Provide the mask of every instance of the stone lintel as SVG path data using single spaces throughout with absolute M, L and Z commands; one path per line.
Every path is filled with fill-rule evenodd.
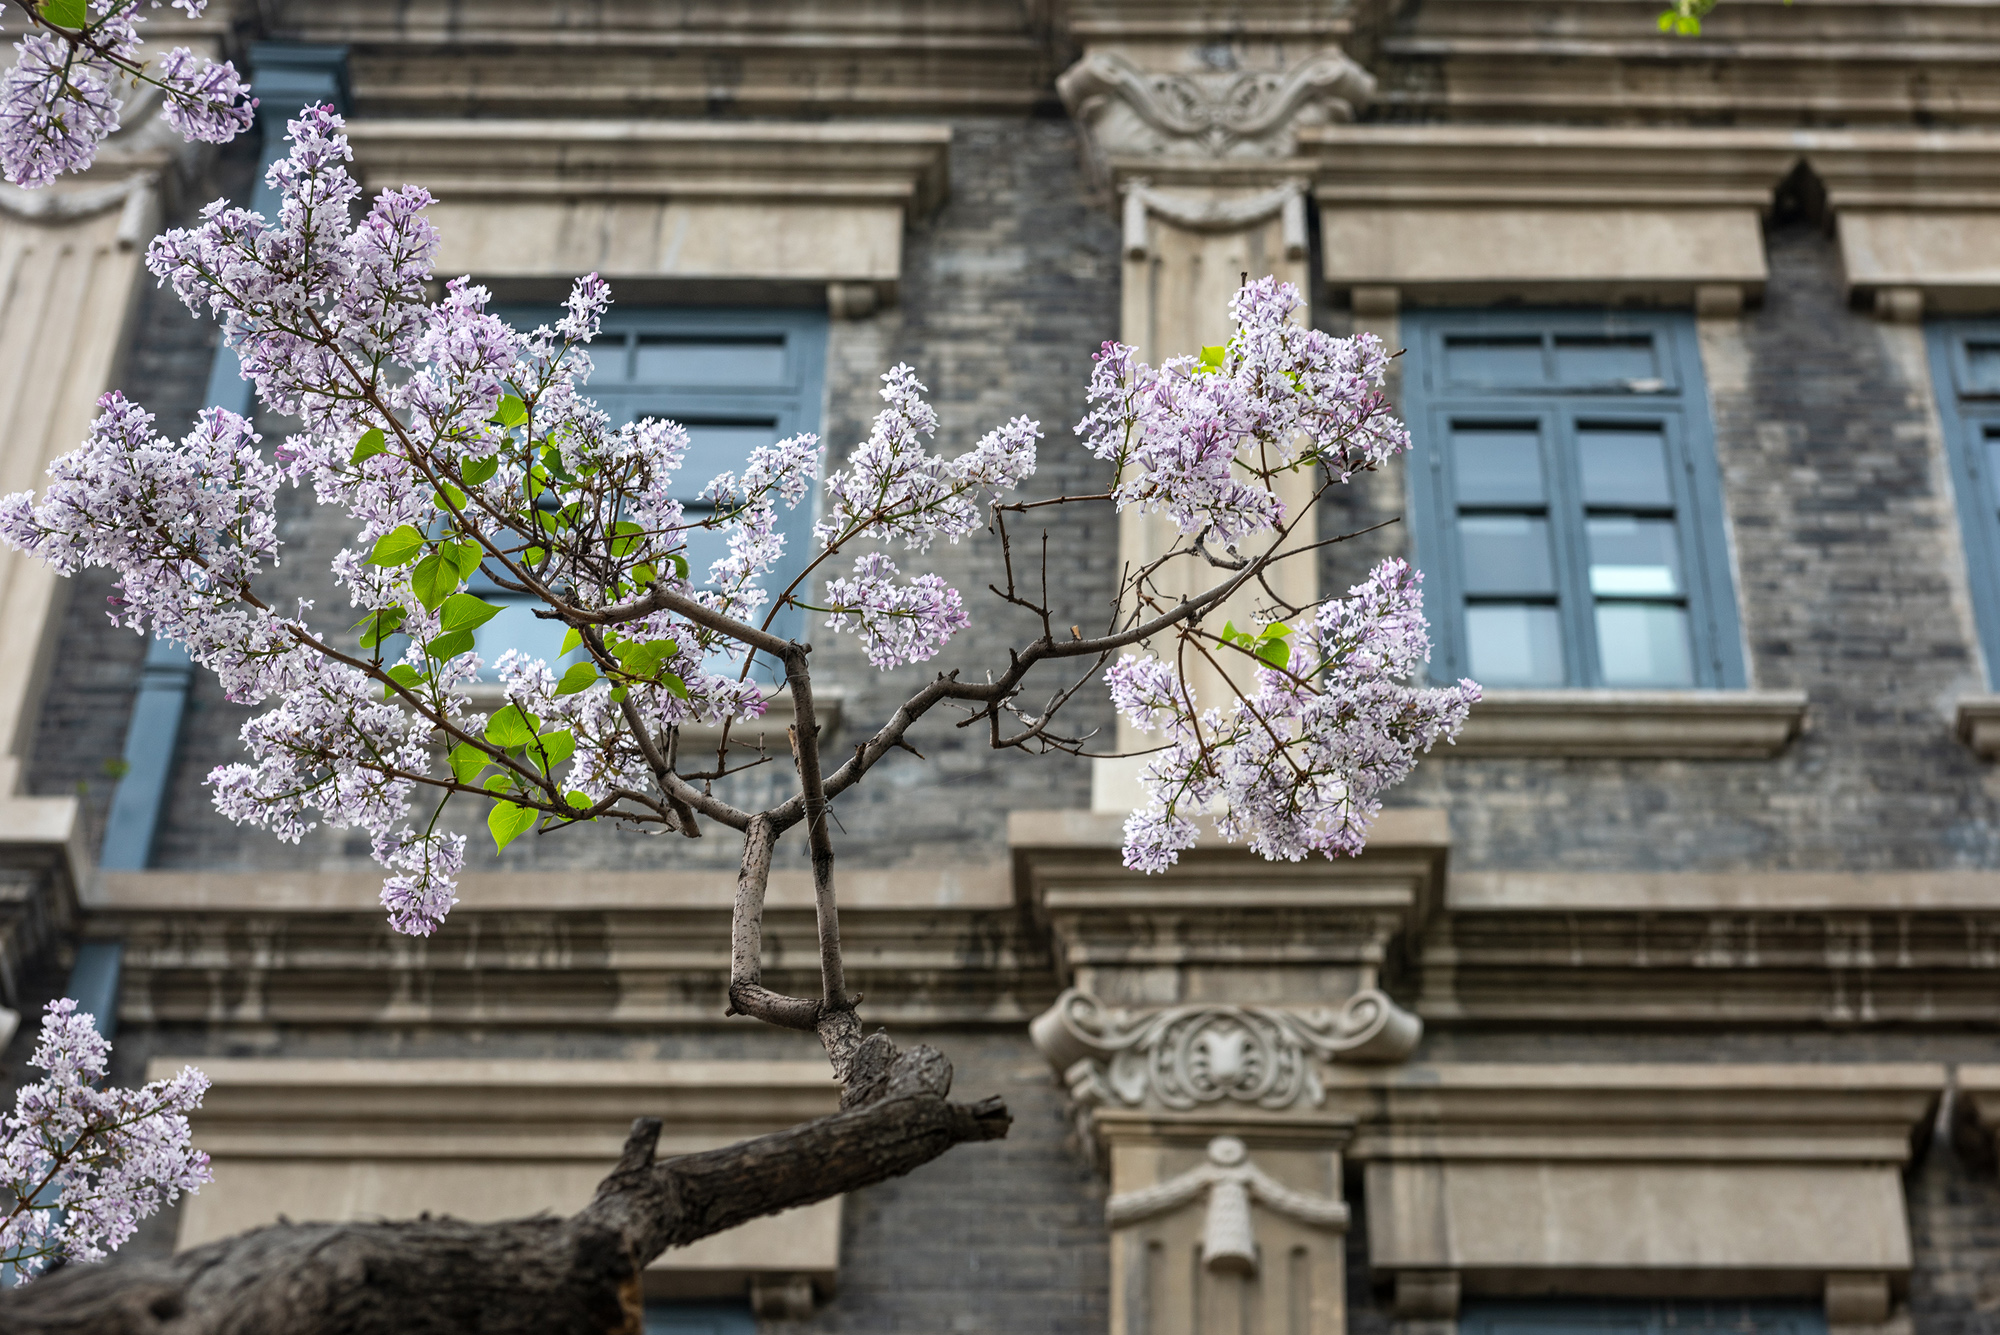
M 1983 759 L 1991 760 L 2000 755 L 2000 695 L 1963 696 L 1958 702 L 1955 721 L 1957 736 Z
M 636 1116 L 662 1118 L 662 1155 L 716 1148 L 837 1110 L 839 1089 L 824 1062 L 214 1059 L 198 1061 L 213 1083 L 191 1123 L 196 1144 L 210 1153 L 216 1181 L 182 1205 L 176 1246 L 187 1248 L 286 1216 L 300 1220 L 410 1217 L 422 1210 L 482 1220 L 579 1209 L 614 1162 Z M 650 1268 L 647 1289 L 672 1296 L 743 1292 L 755 1281 L 804 1275 L 824 1295 L 837 1281 L 841 1203 L 837 1199 L 759 1220 L 662 1255 Z M 182 1060 L 164 1056 L 149 1063 L 150 1079 L 178 1071 Z
M 1437 757 L 1546 756 L 1752 759 L 1777 756 L 1802 729 L 1808 703 L 1804 691 L 1666 690 L 1490 690 L 1474 709 L 1456 745 L 1435 748 Z

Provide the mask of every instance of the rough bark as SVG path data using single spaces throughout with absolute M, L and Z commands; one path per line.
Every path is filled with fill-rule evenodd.
M 639 1119 L 616 1166 L 585 1209 L 566 1219 L 543 1216 L 482 1225 L 446 1218 L 367 1224 L 276 1224 L 161 1260 L 64 1268 L 22 1288 L 0 1291 L 0 1330 L 12 1335 L 591 1335 L 640 1335 L 639 1272 L 658 1254 L 760 1216 L 824 1199 L 907 1173 L 960 1143 L 1004 1138 L 1011 1119 L 998 1097 L 964 1105 L 947 1100 L 952 1071 L 945 1057 L 926 1046 L 895 1054 L 884 1037 L 870 1036 L 865 1078 L 851 1082 L 842 1112 L 721 1149 L 656 1162 L 657 1120 Z

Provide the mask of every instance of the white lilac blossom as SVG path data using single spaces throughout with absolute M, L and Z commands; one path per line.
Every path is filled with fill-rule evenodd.
M 1257 645 L 1281 646 L 1266 658 L 1247 645 L 1223 642 L 1225 673 L 1255 685 L 1225 705 L 1204 708 L 1177 674 L 1158 658 L 1126 654 L 1105 673 L 1116 707 L 1141 732 L 1164 734 L 1166 746 L 1141 772 L 1150 801 L 1125 824 L 1124 865 L 1150 873 L 1164 870 L 1197 841 L 1196 815 L 1213 814 L 1221 836 L 1246 843 L 1265 858 L 1297 861 L 1309 853 L 1358 854 L 1380 806 L 1379 793 L 1406 777 L 1420 752 L 1456 736 L 1481 688 L 1467 679 L 1449 687 L 1423 688 L 1404 684 L 1429 657 L 1427 625 L 1421 610 L 1421 575 L 1398 559 L 1388 559 L 1343 599 L 1328 600 L 1305 627 L 1256 637 Z
M 969 625 L 960 594 L 936 574 L 919 574 L 906 583 L 897 583 L 898 567 L 885 553 L 867 553 L 855 559 L 853 576 L 828 580 L 826 594 L 833 612 L 826 623 L 834 630 L 857 630 L 871 664 L 884 670 L 933 658 L 953 634 Z
M 72 999 L 50 1002 L 30 1064 L 47 1074 L 18 1090 L 13 1113 L 0 1116 L 0 1226 L 0 1263 L 12 1263 L 24 1281 L 54 1262 L 98 1262 L 130 1237 L 140 1220 L 212 1180 L 207 1155 L 192 1148 L 187 1115 L 197 1109 L 210 1082 L 192 1066 L 173 1077 L 130 1090 L 103 1085 L 110 1046 Z
M 63 173 L 87 170 L 104 141 L 119 130 L 127 95 L 140 84 L 149 84 L 161 90 L 163 120 L 189 141 L 224 144 L 252 125 L 256 103 L 231 63 L 201 58 L 185 47 L 171 49 L 150 68 L 144 60 L 139 26 L 146 20 L 135 0 L 91 0 L 87 3 L 24 5 L 31 22 L 39 26 L 15 44 L 18 59 L 0 77 L 0 175 L 17 186 L 39 189 Z M 190 19 L 200 17 L 207 0 L 174 0 Z M 69 28 L 63 21 L 72 9 L 82 26 Z M 145 9 L 158 8 L 162 0 L 148 0 Z
M 1285 507 L 1268 485 L 1276 475 L 1300 464 L 1315 464 L 1340 483 L 1409 446 L 1408 432 L 1393 415 L 1382 389 L 1389 354 L 1373 334 L 1340 339 L 1293 322 L 1302 300 L 1295 286 L 1267 277 L 1241 287 L 1230 306 L 1237 333 L 1227 344 L 1150 368 L 1128 346 L 1107 342 L 1096 357 L 1087 397 L 1091 409 L 1075 430 L 1096 457 L 1111 463 L 1119 479 L 1118 506 L 1165 512 L 1186 536 L 1214 535 L 1229 544 L 1284 522 Z

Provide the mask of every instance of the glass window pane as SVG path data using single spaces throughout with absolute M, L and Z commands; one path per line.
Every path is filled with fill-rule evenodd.
M 1542 338 L 1537 335 L 1492 337 L 1452 336 L 1444 340 L 1447 376 L 1453 382 L 1481 385 L 1537 387 L 1546 383 Z
M 1502 593 L 1553 593 L 1555 588 L 1547 519 L 1538 517 L 1511 515 L 1464 516 L 1458 521 L 1467 594 Z
M 1587 524 L 1590 559 L 1589 578 L 1592 593 L 1602 596 L 1672 596 L 1682 593 L 1676 528 L 1673 520 L 1594 516 Z
M 623 384 L 629 380 L 629 343 L 623 335 L 602 335 L 586 348 L 592 364 L 590 386 L 599 388 Z
M 1534 424 L 1495 426 L 1453 426 L 1451 437 L 1458 504 L 1463 505 L 1540 505 L 1545 497 L 1539 434 Z
M 1987 476 L 1986 481 L 1995 503 L 2000 505 L 2000 426 L 1989 426 L 1984 429 L 1984 460 Z
M 728 338 L 658 335 L 639 338 L 633 372 L 636 383 L 674 385 L 698 388 L 776 385 L 788 382 L 783 335 Z
M 741 472 L 752 449 L 774 443 L 777 438 L 776 423 L 771 421 L 751 422 L 718 422 L 681 419 L 689 434 L 690 444 L 684 463 L 676 478 L 679 497 L 685 501 L 700 495 L 711 481 L 725 471 Z
M 1610 686 L 1662 688 L 1692 686 L 1694 679 L 1686 609 L 1673 604 L 1603 602 L 1596 607 L 1596 622 L 1603 681 Z
M 1566 673 L 1558 611 L 1554 606 L 1526 604 L 1475 604 L 1465 610 L 1471 676 L 1484 685 L 1550 687 L 1564 685 Z
M 549 663 L 559 676 L 563 668 L 557 666 L 560 647 L 567 628 L 560 621 L 539 619 L 533 615 L 534 602 L 517 596 L 486 594 L 487 600 L 501 606 L 500 612 L 474 631 L 475 649 L 483 663 L 480 675 L 482 680 L 496 680 L 495 665 L 504 652 L 516 650 Z M 564 663 L 576 661 L 583 656 L 579 648 L 560 661 Z
M 1578 427 L 1577 436 L 1584 500 L 1587 505 L 1645 508 L 1670 508 L 1673 502 L 1664 437 L 1657 427 L 1633 428 L 1583 425 Z
M 1967 376 L 1966 393 L 2000 393 L 2000 342 L 1968 340 L 1965 346 Z
M 1614 384 L 1637 390 L 1656 390 L 1664 386 L 1653 340 L 1649 335 L 1627 336 L 1559 336 L 1555 341 L 1557 375 L 1559 382 L 1568 385 L 1595 385 Z

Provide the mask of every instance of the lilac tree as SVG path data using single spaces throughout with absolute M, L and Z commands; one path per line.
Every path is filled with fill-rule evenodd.
M 173 48 L 155 62 L 145 60 L 140 32 L 146 11 L 161 6 L 158 0 L 29 0 L 21 6 L 33 28 L 15 47 L 19 59 L 0 78 L 0 173 L 10 183 L 31 189 L 47 185 L 62 173 L 86 170 L 103 141 L 118 130 L 127 97 L 147 86 L 160 92 L 162 119 L 191 142 L 226 143 L 253 123 L 255 102 L 231 63 L 204 60 L 185 47 Z M 201 17 L 208 0 L 172 0 L 190 18 Z
M 13 1114 L 0 1116 L 0 1186 L 8 1200 L 0 1210 L 0 1265 L 13 1265 L 18 1278 L 32 1277 L 54 1260 L 97 1262 L 129 1238 L 140 1220 L 210 1180 L 207 1155 L 191 1148 L 187 1114 L 198 1107 L 208 1080 L 192 1067 L 136 1091 L 102 1086 L 110 1046 L 72 1000 L 50 1002 L 31 1062 L 47 1076 L 18 1090 Z
M 1151 368 L 1116 343 L 1097 354 L 1077 437 L 1105 471 L 1100 492 L 1024 500 L 1043 431 L 1024 417 L 998 425 L 960 454 L 935 449 L 938 422 L 912 367 L 890 369 L 872 432 L 830 473 L 810 435 L 755 450 L 741 470 L 706 480 L 699 510 L 675 500 L 689 437 L 671 421 L 614 424 L 582 392 L 609 286 L 581 278 L 557 323 L 522 334 L 486 310 L 486 292 L 461 278 L 427 297 L 436 240 L 419 187 L 383 191 L 360 216 L 340 117 L 316 107 L 291 124 L 292 150 L 268 178 L 284 202 L 276 220 L 218 203 L 152 244 L 146 262 L 192 308 L 215 317 L 266 407 L 303 425 L 268 453 L 249 421 L 210 409 L 179 442 L 154 434 L 149 413 L 113 393 L 81 449 L 52 465 L 48 491 L 0 500 L 0 536 L 67 573 L 92 565 L 115 571 L 124 624 L 183 643 L 235 702 L 270 706 L 243 728 L 248 759 L 208 778 L 223 813 L 295 841 L 320 822 L 369 831 L 392 926 L 422 936 L 445 926 L 467 850 L 466 807 L 500 849 L 527 832 L 601 822 L 743 841 L 732 929 L 731 1011 L 818 1035 L 845 1090 L 840 1114 L 725 1150 L 654 1162 L 655 1123 L 641 1122 L 594 1202 L 571 1220 L 280 1227 L 159 1263 L 35 1285 L 0 1310 L 33 1329 L 85 1294 L 165 1284 L 197 1329 L 303 1328 L 297 1315 L 337 1289 L 341 1329 L 443 1329 L 505 1282 L 522 1330 L 610 1329 L 618 1291 L 658 1252 L 753 1217 L 902 1174 L 960 1142 L 1005 1135 L 1001 1102 L 951 1103 L 945 1058 L 864 1032 L 842 971 L 829 803 L 864 780 L 932 712 L 954 710 L 999 749 L 1096 755 L 1095 738 L 1064 723 L 1065 705 L 1099 682 L 1132 723 L 1163 738 L 1143 774 L 1150 802 L 1126 824 L 1126 865 L 1161 872 L 1197 839 L 1199 815 L 1269 859 L 1358 853 L 1383 791 L 1461 723 L 1478 689 L 1409 684 L 1427 650 L 1418 574 L 1392 559 L 1346 596 L 1294 607 L 1271 590 L 1270 571 L 1318 551 L 1316 508 L 1279 499 L 1282 475 L 1310 477 L 1312 502 L 1408 445 L 1381 392 L 1387 352 L 1375 338 L 1338 339 L 1295 323 L 1299 293 L 1269 278 L 1236 293 L 1230 342 Z M 1038 628 L 995 665 L 937 671 L 835 763 L 821 752 L 812 645 L 776 633 L 780 612 L 799 608 L 885 669 L 940 659 L 971 614 L 924 554 L 987 529 L 1005 570 L 995 594 Z M 1087 636 L 1017 557 L 1009 526 L 1047 523 L 1067 505 L 1161 512 L 1180 536 L 1168 552 L 1123 576 L 1102 626 Z M 775 845 L 797 829 L 810 851 L 821 948 L 818 996 L 783 996 L 761 982 L 763 904 Z M 284 605 L 269 593 L 281 489 L 309 486 L 354 532 L 321 596 Z M 495 664 L 505 703 L 482 713 L 464 689 L 483 668 L 473 632 L 501 609 L 467 588 L 475 574 L 531 603 L 565 634 L 555 663 L 510 650 Z M 772 762 L 728 743 L 768 707 L 763 677 L 781 684 L 793 707 L 790 793 L 772 806 L 739 805 L 742 769 Z M 779 514 L 818 491 L 819 515 L 803 570 L 778 588 Z M 1239 595 L 1262 600 L 1251 627 L 1214 629 L 1208 615 Z M 1197 698 L 1190 667 L 1199 661 L 1225 686 L 1220 698 Z M 696 722 L 722 730 L 713 752 L 681 745 Z M 531 1284 L 514 1272 L 524 1248 L 546 1258 Z M 689 551 L 719 544 L 724 554 L 698 569 Z

